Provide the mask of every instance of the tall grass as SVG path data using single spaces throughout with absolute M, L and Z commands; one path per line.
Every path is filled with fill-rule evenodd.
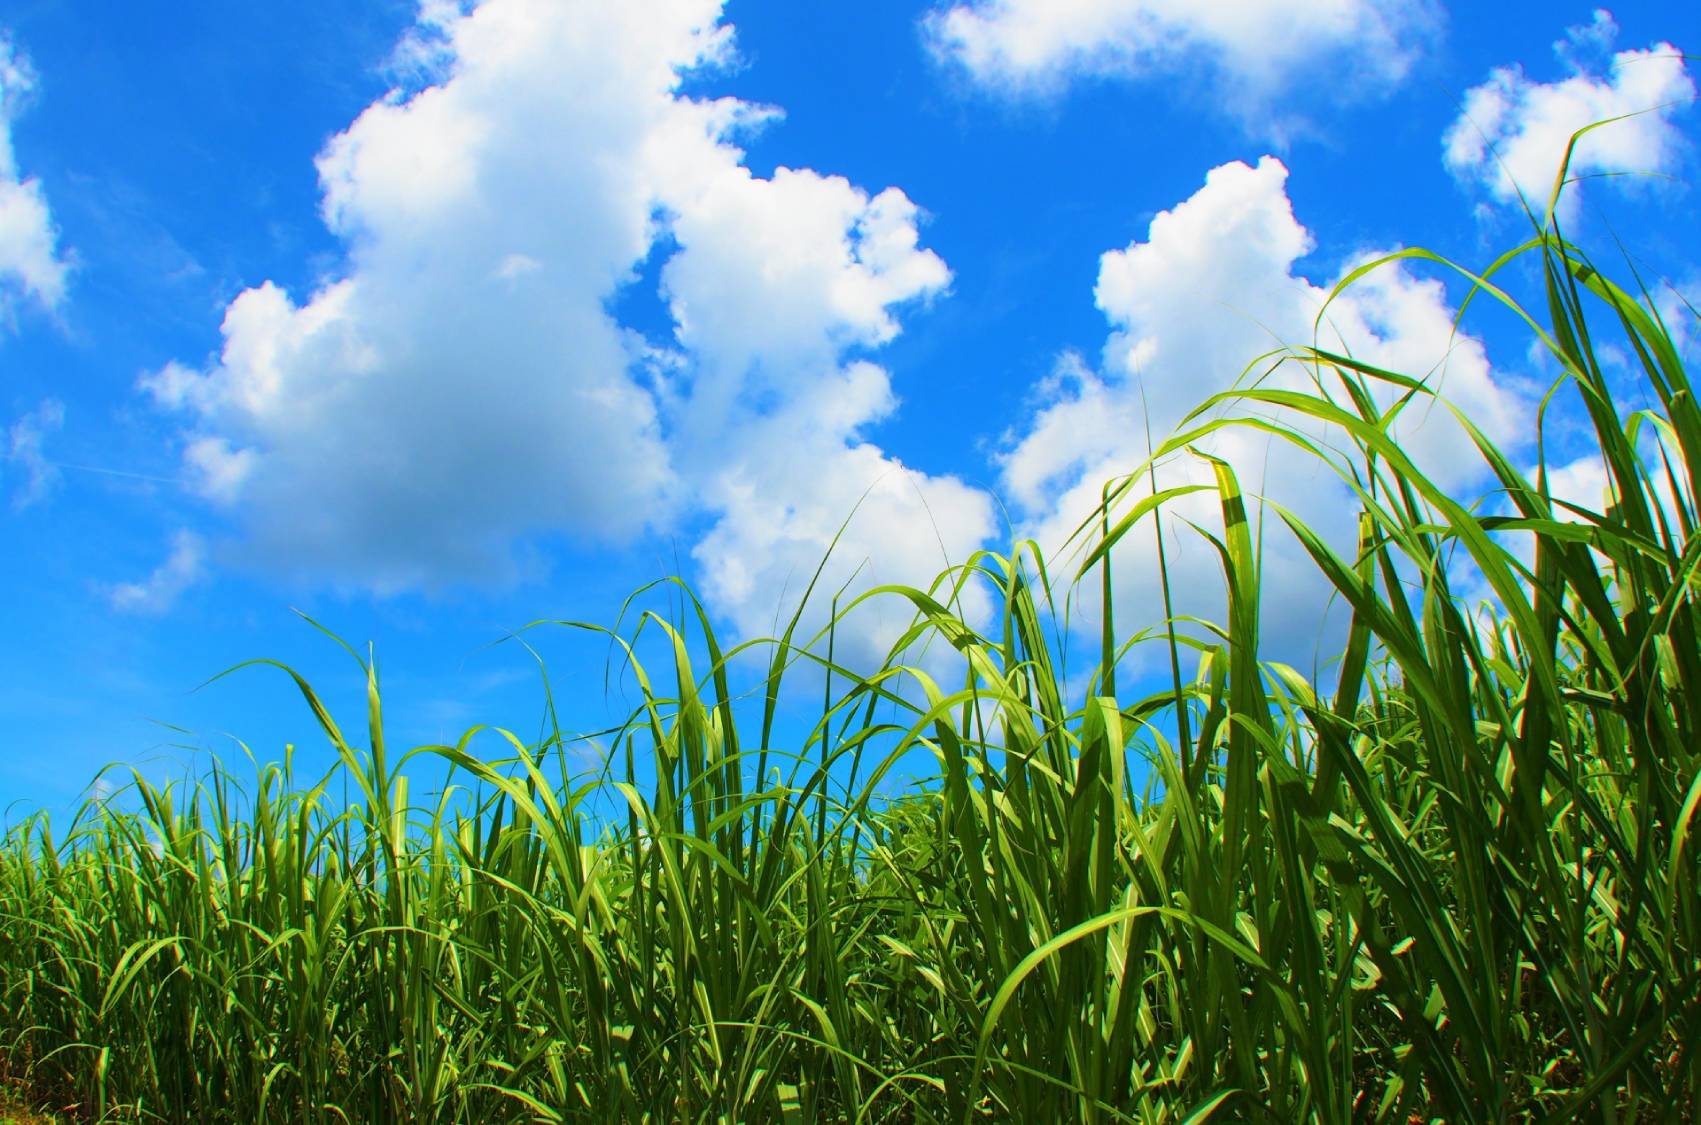
M 354 739 L 296 678 L 341 762 L 327 777 L 303 778 L 287 760 L 241 784 L 226 768 L 160 788 L 137 776 L 122 794 L 88 806 L 62 839 L 43 815 L 14 827 L 0 850 L 0 1047 L 10 1064 L 105 1120 L 596 1121 L 1491 1121 L 1532 1116 L 1607 1122 L 1693 1119 L 1701 1096 L 1701 844 L 1701 660 L 1694 466 L 1701 465 L 1701 413 L 1667 327 L 1556 234 L 1542 233 L 1473 280 L 1476 294 L 1523 314 L 1585 406 L 1613 491 L 1604 512 L 1564 505 L 1472 428 L 1504 503 L 1491 513 L 1460 502 L 1425 478 L 1391 434 L 1400 413 L 1432 406 L 1427 384 L 1315 347 L 1281 355 L 1313 376 L 1305 392 L 1244 386 L 1203 405 L 1153 459 L 1177 457 L 1223 427 L 1253 427 L 1312 451 L 1350 486 L 1360 507 L 1358 543 L 1344 554 L 1278 511 L 1352 614 L 1330 690 L 1259 654 L 1260 556 L 1233 468 L 1214 461 L 1226 620 L 1194 636 L 1154 619 L 1136 643 L 1106 630 L 1089 687 L 1072 695 L 1059 663 L 1055 597 L 1068 588 L 1031 543 L 977 556 L 933 584 L 867 594 L 909 601 L 915 624 L 893 653 L 946 644 L 966 662 L 963 681 L 939 684 L 895 655 L 878 674 L 858 677 L 794 635 L 724 653 L 694 599 L 609 636 L 635 672 L 643 702 L 610 744 L 611 779 L 575 771 L 559 728 L 534 743 L 488 728 L 401 755 L 386 745 L 378 675 L 368 663 L 369 729 Z M 1137 501 L 1143 466 L 1109 487 L 1076 579 L 1103 583 L 1120 540 L 1149 530 L 1170 494 Z M 812 732 L 782 747 L 781 682 L 798 659 L 830 665 L 828 699 Z M 937 759 L 937 785 L 896 802 L 877 796 L 893 763 L 920 750 Z M 1115 673 L 1129 644 L 1158 645 L 1172 682 L 1142 696 Z M 1626 415 L 1601 359 L 1604 337 L 1633 360 L 1648 407 Z M 472 797 L 417 798 L 409 758 L 444 761 Z M 1546 311 L 1526 316 L 1497 283 L 1511 267 L 1539 269 Z M 954 611 L 954 594 L 972 582 L 994 590 L 999 612 L 980 630 Z M 735 697 L 733 665 L 758 653 L 768 661 L 753 704 Z M 639 659 L 643 636 L 671 655 L 651 673 Z M 612 792 L 619 816 L 588 814 Z

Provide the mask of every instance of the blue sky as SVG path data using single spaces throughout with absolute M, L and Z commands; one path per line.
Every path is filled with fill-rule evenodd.
M 474 721 L 535 725 L 540 701 L 530 656 L 501 637 L 539 617 L 612 622 L 627 592 L 671 572 L 692 580 L 729 637 L 759 634 L 789 604 L 849 510 L 871 488 L 828 574 L 832 582 L 925 581 L 946 562 L 1024 534 L 1056 547 L 1105 478 L 1141 460 L 1146 416 L 1161 431 L 1269 346 L 1307 342 L 1321 296 L 1364 255 L 1419 244 L 1478 266 L 1527 232 L 1513 185 L 1544 199 L 1564 138 L 1595 117 L 1650 110 L 1590 137 L 1579 170 L 1645 174 L 1586 180 L 1568 193 L 1561 219 L 1604 257 L 1621 244 L 1660 299 L 1699 294 L 1695 85 L 1701 13 L 1676 3 L 1439 5 L 1418 0 L 1087 0 L 833 5 L 707 0 L 487 0 L 482 4 L 176 5 L 171 21 L 63 0 L 14 0 L 0 12 L 0 655 L 0 802 L 64 805 L 113 760 L 168 774 L 240 737 L 265 758 L 292 740 L 323 760 L 309 717 L 280 675 L 256 671 L 195 691 L 211 674 L 254 656 L 290 661 L 350 708 L 360 688 L 349 660 L 290 611 L 379 648 L 398 741 L 450 739 Z M 1552 376 L 1505 319 L 1484 313 L 1447 349 L 1459 288 L 1420 271 L 1389 270 L 1334 310 L 1342 339 L 1414 373 L 1444 369 L 1447 393 L 1525 460 L 1534 458 L 1533 398 Z M 621 707 L 603 700 L 604 647 L 550 630 L 538 633 L 571 726 L 594 730 Z M 1322 594 L 1290 545 L 1271 543 L 1267 579 L 1284 587 L 1266 631 L 1299 660 L 1319 649 Z M 1312 469 L 1228 439 L 1259 487 L 1337 532 L 1349 509 Z M 1455 431 L 1425 423 L 1408 436 L 1419 457 L 1464 495 L 1482 484 Z M 1117 564 L 1123 606 L 1152 605 L 1152 561 L 1135 549 Z M 875 609 L 841 642 L 870 655 L 893 637 L 900 615 Z M 1550 429 L 1556 467 L 1585 500 L 1598 473 L 1568 458 L 1562 421 Z M 1202 554 L 1179 593 L 1206 614 L 1218 592 Z

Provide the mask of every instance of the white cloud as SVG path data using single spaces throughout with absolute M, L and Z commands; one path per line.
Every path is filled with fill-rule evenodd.
M 7 310 L 15 299 L 26 298 L 51 311 L 63 300 L 69 267 L 66 259 L 57 249 L 57 234 L 40 181 L 20 175 L 11 137 L 11 125 L 36 87 L 36 77 L 26 60 L 4 34 L 0 32 L 0 311 Z
M 780 168 L 771 180 L 758 179 L 739 166 L 710 170 L 699 182 L 668 193 L 668 202 L 677 211 L 671 229 L 683 248 L 663 269 L 663 286 L 677 319 L 680 343 L 708 359 L 718 378 L 773 375 L 830 361 L 847 347 L 882 345 L 898 333 L 891 306 L 941 291 L 950 277 L 946 266 L 933 252 L 917 249 L 917 209 L 900 190 L 888 189 L 872 199 L 842 178 Z
M 1601 453 L 1597 451 L 1547 469 L 1547 483 L 1550 495 L 1561 503 L 1554 506 L 1554 517 L 1562 522 L 1581 523 L 1596 521 L 1562 505 L 1569 504 L 1595 516 L 1604 516 L 1620 502 Z M 1662 453 L 1681 469 L 1681 452 L 1667 447 L 1662 449 L 1663 442 L 1648 441 L 1643 452 L 1645 497 L 1652 499 L 1654 506 L 1650 514 L 1657 520 L 1663 517 L 1675 530 L 1681 527 L 1680 506 L 1662 459 Z M 1683 510 L 1693 510 L 1693 500 L 1684 492 Z M 1536 479 L 1533 467 L 1527 475 L 1532 482 Z
M 206 567 L 205 543 L 198 534 L 181 529 L 173 536 L 171 552 L 165 561 L 140 582 L 116 584 L 107 591 L 109 602 L 116 611 L 140 615 L 157 616 L 170 610 L 182 594 L 205 575 Z
M 846 405 L 859 402 L 863 419 L 873 420 L 892 405 L 886 372 L 863 362 L 840 370 L 820 393 L 794 401 L 785 411 L 738 429 L 748 452 L 712 475 L 704 499 L 720 516 L 693 551 L 708 598 L 732 619 L 743 636 L 766 635 L 785 624 L 836 537 L 838 541 L 801 623 L 799 640 L 825 626 L 834 594 L 849 585 L 849 597 L 878 584 L 899 583 L 925 588 L 947 566 L 959 564 L 998 530 L 989 496 L 954 477 L 934 477 L 912 470 L 871 444 L 857 440 L 844 423 L 857 412 Z M 859 607 L 835 642 L 838 659 L 869 668 L 885 656 L 910 621 L 909 604 L 895 599 L 876 600 Z M 962 607 L 969 620 L 983 621 L 990 606 L 977 586 Z M 799 454 L 815 463 L 801 468 Z
M 1609 517 L 1609 512 L 1620 503 L 1601 453 L 1597 450 L 1546 468 L 1546 481 L 1554 518 L 1562 523 L 1593 524 Z M 1644 451 L 1645 497 L 1653 499 L 1651 514 L 1656 522 L 1663 518 L 1676 533 L 1681 527 L 1678 502 L 1671 481 L 1659 459 L 1659 443 L 1650 442 Z M 1530 531 L 1501 532 L 1498 537 L 1527 569 L 1536 566 L 1536 538 Z M 1480 575 L 1471 574 L 1464 585 L 1479 598 L 1492 599 Z M 1531 465 L 1523 473 L 1532 486 L 1536 480 L 1539 466 Z M 1590 548 L 1598 567 L 1607 567 L 1608 558 Z M 1684 511 L 1693 512 L 1696 508 L 1684 489 Z M 1514 513 L 1510 502 L 1497 505 L 1504 514 Z
M 22 510 L 45 499 L 58 485 L 61 475 L 59 468 L 45 457 L 44 446 L 46 436 L 62 427 L 64 419 L 64 406 L 58 399 L 46 399 L 34 410 L 19 418 L 8 430 L 5 460 L 22 470 L 24 481 L 13 493 L 12 504 L 15 510 Z
M 996 531 L 990 497 L 957 479 L 918 473 L 859 437 L 860 430 L 897 409 L 888 372 L 849 354 L 887 342 L 898 332 L 893 306 L 942 292 L 950 277 L 944 262 L 918 245 L 916 207 L 892 188 L 871 198 L 839 178 L 782 169 L 768 182 L 739 169 L 726 170 L 690 196 L 675 196 L 674 232 L 682 248 L 663 270 L 663 286 L 677 322 L 679 340 L 697 362 L 690 401 L 679 410 L 675 449 L 682 473 L 702 482 L 698 498 L 716 522 L 693 550 L 707 597 L 747 635 L 764 635 L 787 619 L 848 518 L 801 626 L 802 637 L 825 625 L 833 593 L 850 582 L 850 595 L 879 583 L 925 585 L 946 566 L 961 562 Z M 838 657 L 867 667 L 883 657 L 909 620 L 901 602 L 864 604 L 835 641 Z M 981 600 L 966 608 L 983 614 Z
M 1596 513 L 1604 513 L 1611 505 L 1613 499 L 1604 462 L 1598 453 L 1584 456 L 1548 470 L 1547 481 L 1550 495 L 1556 500 Z M 1583 517 L 1568 508 L 1555 505 L 1555 516 L 1563 522 L 1583 522 Z M 1529 479 L 1534 480 L 1533 469 Z
M 1676 349 L 1682 355 L 1687 355 L 1697 342 L 1696 333 L 1701 314 L 1701 272 L 1694 272 L 1680 281 L 1665 281 L 1655 288 L 1653 295 L 1654 306 Z
M 694 551 L 715 607 L 740 624 L 769 623 L 787 573 L 827 545 L 818 528 L 841 521 L 865 486 L 881 479 L 867 510 L 881 522 L 843 548 L 869 575 L 925 582 L 937 568 L 938 538 L 912 492 L 952 506 L 939 522 L 953 558 L 991 532 L 990 502 L 955 481 L 908 471 L 858 435 L 896 405 L 888 375 L 865 357 L 899 332 L 898 309 L 943 292 L 950 271 L 918 241 L 919 209 L 897 188 L 871 194 L 841 178 L 804 169 L 754 176 L 735 141 L 779 114 L 731 99 L 694 100 L 679 93 L 683 75 L 725 62 L 731 50 L 719 0 L 670 0 L 637 6 L 551 0 L 489 0 L 465 15 L 454 4 L 430 4 L 397 57 L 417 87 L 374 103 L 319 156 L 325 222 L 348 248 L 341 272 L 301 299 L 268 282 L 241 293 L 225 311 L 222 353 L 200 370 L 171 363 L 141 382 L 158 404 L 185 414 L 184 458 L 201 494 L 237 515 L 253 560 L 315 580 L 382 591 L 521 575 L 528 545 L 545 536 L 612 542 L 706 518 L 709 535 Z M 643 340 L 611 312 L 652 253 L 663 253 L 660 295 L 676 322 L 672 341 Z
M 187 459 L 208 497 L 237 509 L 252 559 L 310 580 L 384 590 L 515 579 L 526 571 L 526 541 L 556 532 L 592 542 L 625 538 L 672 514 L 678 487 L 653 397 L 630 376 L 625 336 L 605 306 L 645 257 L 655 237 L 656 177 L 648 142 L 661 129 L 712 153 L 719 143 L 707 115 L 675 94 L 681 72 L 719 55 L 716 3 L 686 0 L 644 7 L 493 0 L 463 18 L 436 12 L 446 52 L 432 86 L 371 104 L 319 157 L 325 220 L 348 248 L 343 270 L 300 301 L 268 281 L 239 295 L 225 312 L 222 353 L 201 372 L 172 364 L 143 383 L 159 402 L 188 412 Z
M 236 502 L 248 477 L 253 470 L 256 454 L 252 448 L 234 449 L 229 441 L 221 437 L 202 437 L 189 442 L 184 451 L 184 462 L 191 472 L 194 487 L 201 495 L 217 504 L 228 506 Z
M 1434 7 L 1425 0 L 1226 0 L 1207 4 L 1187 0 L 975 0 L 935 11 L 924 24 L 934 52 L 959 64 L 981 82 L 1019 92 L 1052 89 L 1076 76 L 1134 76 L 1169 74 L 1207 62 L 1212 68 L 1218 93 L 1257 99 L 1307 75 L 1309 66 L 1327 58 L 1336 91 L 1348 82 L 1372 78 L 1384 84 L 1403 78 L 1437 19 Z
M 1554 49 L 1572 74 L 1551 84 L 1531 80 L 1519 66 L 1497 68 L 1484 83 L 1466 92 L 1462 112 L 1443 138 L 1446 167 L 1462 182 L 1479 185 L 1501 204 L 1524 198 L 1539 216 L 1545 209 L 1572 134 L 1594 123 L 1635 114 L 1590 132 L 1579 141 L 1568 172 L 1572 178 L 1604 173 L 1668 173 L 1676 170 L 1684 140 L 1672 118 L 1691 104 L 1697 90 L 1679 50 L 1665 41 L 1643 50 L 1624 50 L 1610 56 L 1605 76 L 1595 73 L 1594 56 L 1605 54 L 1618 30 L 1605 12 L 1597 11 L 1591 25 L 1571 29 Z M 1573 184 L 1561 198 L 1560 220 L 1575 220 L 1580 192 Z
M 1611 13 L 1603 9 L 1595 9 L 1588 24 L 1575 25 L 1566 29 L 1561 39 L 1554 42 L 1553 48 L 1557 56 L 1574 71 L 1588 70 L 1593 58 L 1607 59 L 1618 35 L 1619 28 Z
M 1130 471 L 1148 455 L 1147 431 L 1159 442 L 1202 400 L 1235 384 L 1252 358 L 1284 345 L 1319 344 L 1432 382 L 1496 441 L 1517 445 L 1522 439 L 1521 395 L 1491 369 L 1480 343 L 1467 336 L 1452 338 L 1452 314 L 1441 286 L 1398 267 L 1378 269 L 1331 304 L 1321 332 L 1312 329 L 1328 292 L 1294 270 L 1314 243 L 1296 219 L 1285 191 L 1287 169 L 1268 156 L 1255 167 L 1235 162 L 1213 169 L 1196 195 L 1154 218 L 1145 240 L 1103 255 L 1095 297 L 1113 330 L 1104 350 L 1102 374 L 1072 361 L 1046 387 L 1044 404 L 1002 457 L 1003 482 L 1041 545 L 1055 549 L 1098 505 L 1104 480 Z M 1249 430 L 1230 430 L 1206 439 L 1199 446 L 1233 464 L 1247 493 L 1265 495 L 1295 512 L 1343 550 L 1351 546 L 1356 507 L 1345 487 L 1312 458 Z M 1295 656 L 1311 654 L 1328 590 L 1287 530 L 1271 520 L 1264 540 L 1265 632 L 1271 647 Z M 1178 517 L 1221 529 L 1216 496 L 1200 492 L 1168 506 L 1164 527 L 1179 611 L 1222 620 L 1221 572 L 1213 552 Z M 1404 415 L 1398 425 L 1400 443 L 1438 484 L 1468 490 L 1482 470 L 1467 438 L 1442 407 Z M 1149 521 L 1118 549 L 1114 567 L 1121 603 L 1140 626 L 1161 620 L 1155 542 Z M 1194 458 L 1177 458 L 1158 470 L 1160 488 L 1210 481 L 1209 467 Z M 1297 365 L 1285 364 L 1263 378 L 1266 386 L 1302 388 L 1309 380 Z M 1150 493 L 1143 481 L 1133 489 L 1133 498 Z M 1378 390 L 1385 407 L 1393 395 Z

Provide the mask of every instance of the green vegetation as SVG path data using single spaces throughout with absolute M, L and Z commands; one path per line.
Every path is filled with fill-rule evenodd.
M 15 1101 L 6 1093 L 0 1091 L 0 1125 L 50 1125 L 51 1119 L 32 1112 L 24 1105 Z
M 52 1119 L 32 1111 L 27 1104 L 17 1099 L 9 1091 L 0 1090 L 0 1125 L 51 1125 Z
M 1556 235 L 1540 233 L 1477 281 L 1476 298 L 1514 305 L 1497 278 L 1539 275 L 1547 314 L 1527 320 L 1586 407 L 1614 498 L 1602 513 L 1560 503 L 1485 440 L 1477 444 L 1499 484 L 1495 509 L 1466 507 L 1428 482 L 1390 434 L 1395 416 L 1433 404 L 1426 384 L 1314 348 L 1266 358 L 1308 372 L 1309 391 L 1246 384 L 1205 404 L 1156 457 L 1177 457 L 1221 427 L 1254 427 L 1310 450 L 1348 481 L 1362 505 L 1357 551 L 1343 556 L 1284 516 L 1352 616 L 1331 684 L 1259 658 L 1259 552 L 1233 470 L 1215 463 L 1227 623 L 1186 633 L 1151 613 L 1134 641 L 1106 632 L 1085 692 L 1061 672 L 1054 583 L 1033 546 L 976 557 L 926 590 L 877 590 L 916 609 L 900 653 L 929 640 L 962 655 L 965 679 L 945 685 L 893 661 L 868 678 L 838 667 L 814 733 L 782 754 L 776 703 L 787 667 L 829 651 L 787 634 L 752 649 L 770 669 L 752 700 L 734 699 L 730 664 L 693 599 L 618 636 L 645 696 L 610 755 L 616 780 L 573 774 L 559 729 L 534 744 L 491 729 L 412 755 L 445 760 L 473 797 L 414 802 L 403 756 L 385 747 L 377 674 L 368 667 L 370 733 L 358 748 L 298 678 L 342 762 L 333 776 L 304 784 L 287 763 L 263 769 L 245 792 L 225 770 L 162 789 L 142 781 L 87 809 L 62 840 L 42 816 L 17 825 L 0 848 L 0 1050 L 107 1120 L 592 1121 L 1300 1121 L 1693 1120 L 1701 1100 L 1701 642 L 1694 468 L 1701 464 L 1701 411 L 1666 326 Z M 1167 496 L 1137 500 L 1147 467 L 1110 486 L 1077 577 L 1113 594 L 1104 561 L 1127 535 L 1146 534 Z M 912 751 L 936 756 L 938 785 L 903 801 L 876 799 L 887 766 Z M 1157 694 L 1136 698 L 1116 676 L 1119 655 L 1137 643 L 1176 674 Z M 956 591 L 988 583 L 1000 609 L 982 631 L 955 612 Z M 673 653 L 664 677 L 644 673 L 635 632 Z M 595 822 L 585 809 L 612 791 L 624 815 Z M 1602 370 L 1607 340 L 1636 376 Z
M 33 1104 L 32 1092 L 24 1080 L 14 1075 L 8 1058 L 0 1054 L 0 1125 L 53 1125 L 54 1118 L 37 1111 Z

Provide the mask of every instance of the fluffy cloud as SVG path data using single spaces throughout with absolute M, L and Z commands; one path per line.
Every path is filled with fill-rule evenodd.
M 859 580 L 930 578 L 940 540 L 958 558 L 991 532 L 990 504 L 957 482 L 913 472 L 862 440 L 859 432 L 897 404 L 888 376 L 866 356 L 899 332 L 898 310 L 942 292 L 950 277 L 944 262 L 920 245 L 918 208 L 897 188 L 871 194 L 841 178 L 804 169 L 754 176 L 736 141 L 778 113 L 731 99 L 694 100 L 679 91 L 684 77 L 725 62 L 732 47 L 719 0 L 668 0 L 643 6 L 552 0 L 489 0 L 470 11 L 431 3 L 400 53 L 417 83 L 372 105 L 319 156 L 325 222 L 348 248 L 343 268 L 301 299 L 268 282 L 241 293 L 225 311 L 222 352 L 202 367 L 170 363 L 142 383 L 158 403 L 185 415 L 184 460 L 202 495 L 241 522 L 252 558 L 313 580 L 384 590 L 509 579 L 525 572 L 528 545 L 547 537 L 614 542 L 690 520 L 710 529 L 693 551 L 715 607 L 741 625 L 767 627 L 793 570 L 810 570 L 863 489 L 876 487 L 866 512 L 880 521 L 842 547 Z M 675 321 L 672 339 L 644 339 L 614 315 L 653 254 L 661 258 L 659 297 Z M 950 505 L 938 532 L 915 496 Z
M 431 11 L 422 30 L 442 47 L 434 85 L 380 100 L 328 144 L 318 161 L 326 223 L 349 247 L 344 269 L 300 301 L 269 282 L 241 293 L 225 311 L 222 353 L 202 371 L 171 364 L 144 382 L 157 401 L 192 417 L 185 460 L 208 498 L 236 510 L 254 558 L 309 579 L 384 590 L 517 578 L 526 566 L 519 541 L 554 531 L 592 540 L 628 537 L 670 509 L 676 484 L 654 399 L 629 373 L 628 340 L 605 306 L 644 258 L 656 235 L 655 164 L 647 144 L 663 128 L 713 151 L 712 115 L 674 96 L 680 72 L 717 56 L 716 4 L 678 0 L 641 13 L 623 6 L 494 0 L 467 16 Z
M 1252 358 L 1285 345 L 1319 344 L 1430 381 L 1496 441 L 1517 445 L 1523 438 L 1520 393 L 1492 370 L 1479 341 L 1452 333 L 1452 314 L 1441 285 L 1396 267 L 1375 271 L 1331 304 L 1322 327 L 1313 329 L 1328 292 L 1294 270 L 1314 241 L 1295 217 L 1285 190 L 1287 169 L 1267 156 L 1255 167 L 1235 162 L 1213 169 L 1197 194 L 1153 219 L 1145 240 L 1103 255 L 1095 298 L 1113 329 L 1104 350 L 1102 373 L 1071 360 L 1042 389 L 1043 401 L 1025 432 L 1016 436 L 1002 458 L 1003 485 L 1027 516 L 1027 528 L 1054 550 L 1098 505 L 1104 480 L 1132 470 L 1148 455 L 1147 432 L 1161 442 L 1203 398 L 1236 384 Z M 1250 431 L 1229 429 L 1201 442 L 1201 448 L 1233 464 L 1247 493 L 1268 497 L 1295 512 L 1337 545 L 1350 548 L 1356 508 L 1344 486 L 1314 459 Z M 1273 520 L 1264 539 L 1265 629 L 1272 648 L 1295 657 L 1312 654 L 1328 590 L 1290 535 Z M 1213 552 L 1176 517 L 1221 528 L 1214 495 L 1188 495 L 1166 509 L 1166 537 L 1179 611 L 1222 619 L 1221 575 Z M 1400 442 L 1438 484 L 1464 490 L 1480 475 L 1480 462 L 1451 416 L 1440 407 L 1407 413 L 1398 424 Z M 1141 626 L 1161 620 L 1155 542 L 1149 522 L 1119 548 L 1114 568 L 1122 604 Z M 1210 468 L 1195 458 L 1177 457 L 1158 469 L 1159 488 L 1210 482 Z M 1264 386 L 1306 387 L 1309 376 L 1296 365 L 1285 364 L 1261 376 Z M 1130 500 L 1151 491 L 1140 481 Z
M 976 80 L 1015 90 L 1048 89 L 1078 75 L 1125 76 L 1175 72 L 1184 59 L 1189 68 L 1207 60 L 1227 87 L 1243 97 L 1270 93 L 1312 64 L 1328 58 L 1334 80 L 1372 77 L 1384 81 L 1402 78 L 1437 17 L 1427 0 L 1241 0 L 1205 4 L 1179 0 L 974 0 L 934 12 L 925 26 L 935 52 L 962 65 Z
M 1603 513 L 1612 505 L 1613 497 L 1605 465 L 1599 454 L 1585 456 L 1549 469 L 1547 479 L 1550 495 L 1556 500 L 1596 513 Z M 1583 522 L 1583 517 L 1568 508 L 1556 505 L 1555 516 L 1565 522 Z M 1535 469 L 1528 474 L 1531 480 L 1535 480 Z
M 20 176 L 11 138 L 11 125 L 35 87 L 35 76 L 27 62 L 4 35 L 0 33 L 0 311 L 6 311 L 15 299 L 26 298 L 50 310 L 63 300 L 68 269 L 67 261 L 57 250 L 57 235 L 44 192 L 37 180 Z
M 58 485 L 61 474 L 59 468 L 45 457 L 44 446 L 47 435 L 61 428 L 64 420 L 64 406 L 58 399 L 46 399 L 34 410 L 20 418 L 9 428 L 5 450 L 5 460 L 23 471 L 23 482 L 14 490 L 12 504 L 15 510 L 22 510 L 46 498 Z
M 886 371 L 851 354 L 886 342 L 898 332 L 892 306 L 941 292 L 950 278 L 944 262 L 918 246 L 916 207 L 899 191 L 888 189 L 871 199 L 841 179 L 780 169 L 770 182 L 732 168 L 672 200 L 679 251 L 663 270 L 663 287 L 696 373 L 690 396 L 678 414 L 674 449 L 681 472 L 702 483 L 697 496 L 715 523 L 693 550 L 707 597 L 747 635 L 764 634 L 787 619 L 831 546 L 833 550 L 801 629 L 808 636 L 825 623 L 834 591 L 896 582 L 923 586 L 949 564 L 960 563 L 996 530 L 990 497 L 954 479 L 916 472 L 859 437 L 862 428 L 889 415 L 899 405 Z M 900 602 L 865 604 L 836 643 L 839 657 L 867 666 L 879 660 L 909 621 Z
M 1555 517 L 1564 522 L 1581 523 L 1595 521 L 1564 505 L 1570 505 L 1602 518 L 1621 501 L 1609 477 L 1603 457 L 1598 451 L 1547 469 L 1547 483 L 1550 495 L 1561 503 L 1554 506 Z M 1681 454 L 1670 448 L 1661 449 L 1663 442 L 1647 441 L 1643 450 L 1645 497 L 1654 502 L 1650 514 L 1656 522 L 1663 517 L 1675 530 L 1683 523 L 1682 512 L 1694 512 L 1694 498 L 1683 492 L 1681 505 L 1664 466 L 1666 462 L 1682 465 Z M 1535 481 L 1536 471 L 1533 466 L 1527 473 L 1528 479 Z
M 886 372 L 863 362 L 837 372 L 832 390 L 797 400 L 783 412 L 740 429 L 749 451 L 710 476 L 704 500 L 720 517 L 693 551 L 707 595 L 747 635 L 766 635 L 786 621 L 829 550 L 834 547 L 801 625 L 804 638 L 825 625 L 833 596 L 843 588 L 851 595 L 877 584 L 899 583 L 923 587 L 949 566 L 959 564 L 998 529 L 989 496 L 953 477 L 933 477 L 908 468 L 870 443 L 859 441 L 845 423 L 859 411 L 870 422 L 893 406 Z M 884 657 L 910 621 L 905 602 L 889 598 L 865 603 L 848 619 L 849 628 L 836 638 L 836 656 L 858 667 L 871 667 Z M 961 608 L 969 620 L 983 621 L 990 607 L 978 586 Z M 821 459 L 799 472 L 798 450 Z
M 671 231 L 683 248 L 663 268 L 663 286 L 677 321 L 679 342 L 704 359 L 713 379 L 730 383 L 746 378 L 775 385 L 791 372 L 829 365 L 848 348 L 883 345 L 899 332 L 891 311 L 894 304 L 940 292 L 950 278 L 945 264 L 932 252 L 918 249 L 917 209 L 900 190 L 888 189 L 872 199 L 842 178 L 780 168 L 771 180 L 758 179 L 741 167 L 727 165 L 702 176 L 700 182 L 671 190 L 667 199 L 675 214 Z
M 1586 134 L 1574 153 L 1568 174 L 1575 177 L 1614 172 L 1657 173 L 1674 171 L 1682 149 L 1682 136 L 1672 118 L 1694 100 L 1696 89 L 1679 50 L 1664 41 L 1643 50 L 1624 50 L 1611 55 L 1605 76 L 1594 72 L 1618 32 L 1605 11 L 1596 11 L 1593 24 L 1571 29 L 1554 49 L 1572 74 L 1551 84 L 1532 81 L 1519 66 L 1496 69 L 1484 83 L 1467 92 L 1461 114 L 1443 138 L 1445 165 L 1463 182 L 1480 185 L 1497 202 L 1508 203 L 1524 198 L 1538 214 L 1545 209 L 1569 140 L 1578 130 L 1597 122 L 1633 115 Z M 1574 220 L 1580 195 L 1574 185 L 1562 196 L 1561 221 Z
M 185 591 L 203 578 L 206 572 L 206 553 L 204 540 L 192 531 L 180 530 L 173 536 L 170 554 L 164 562 L 140 582 L 116 584 L 107 591 L 109 602 L 116 611 L 131 614 L 157 616 L 168 611 Z

